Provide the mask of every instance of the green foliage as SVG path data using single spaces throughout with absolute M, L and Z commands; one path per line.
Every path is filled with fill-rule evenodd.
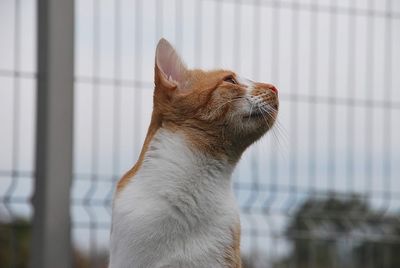
M 400 267 L 400 216 L 382 213 L 371 208 L 361 196 L 354 195 L 349 197 L 340 199 L 334 196 L 324 199 L 309 199 L 303 203 L 292 218 L 286 229 L 286 235 L 292 246 L 291 253 L 287 256 L 275 263 L 275 267 L 292 264 L 296 267 L 316 267 L 320 268 L 329 267 L 381 267 L 396 268 Z
M 31 225 L 29 221 L 22 219 L 17 219 L 9 223 L 0 222 L 0 268 L 6 268 L 10 267 L 17 268 L 24 268 L 29 267 L 31 239 Z M 96 262 L 96 267 L 102 267 L 106 268 L 108 265 L 108 259 L 107 252 L 99 252 L 96 256 L 96 260 L 91 260 L 89 256 L 83 252 L 76 249 L 74 251 L 74 267 L 81 268 L 86 268 L 93 267 L 92 261 Z
M 0 223 L 0 267 L 14 267 L 21 268 L 28 267 L 29 263 L 29 251 L 31 235 L 31 227 L 28 221 L 22 219 L 18 219 L 10 223 Z
M 330 197 L 325 199 L 308 199 L 300 206 L 291 219 L 287 226 L 285 234 L 291 245 L 291 253 L 275 262 L 272 267 L 289 267 L 304 268 L 313 267 L 317 268 L 338 267 L 373 268 L 377 267 L 390 268 L 400 268 L 400 215 L 381 212 L 370 207 L 363 197 L 354 195 L 347 198 Z M 23 268 L 29 266 L 29 253 L 31 234 L 31 224 L 22 218 L 9 223 L 0 223 L 0 267 L 12 267 Z M 98 252 L 95 260 L 90 259 L 86 254 L 78 250 L 74 250 L 75 267 L 90 267 L 94 261 L 98 265 L 107 267 L 107 252 Z M 243 258 L 245 268 L 258 267 L 254 261 L 258 258 L 254 257 Z

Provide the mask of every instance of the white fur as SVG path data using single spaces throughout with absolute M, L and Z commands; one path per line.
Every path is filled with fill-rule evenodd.
M 224 249 L 232 244 L 231 231 L 239 220 L 238 211 L 231 188 L 230 178 L 234 166 L 225 162 L 218 161 L 196 151 L 192 151 L 182 133 L 173 133 L 160 128 L 151 142 L 142 166 L 127 186 L 115 197 L 114 202 L 111 239 L 110 268 L 141 267 L 223 267 L 224 257 Z
M 246 78 L 245 78 L 238 76 L 236 77 L 238 82 L 239 82 L 239 84 L 246 86 L 247 92 L 249 94 L 251 93 L 254 88 L 254 82 Z

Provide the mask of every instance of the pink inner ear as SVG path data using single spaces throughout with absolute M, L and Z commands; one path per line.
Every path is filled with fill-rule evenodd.
M 165 78 L 173 82 L 182 83 L 186 69 L 186 67 L 174 49 L 168 41 L 162 38 L 157 45 L 156 54 L 156 63 L 161 72 L 165 75 Z

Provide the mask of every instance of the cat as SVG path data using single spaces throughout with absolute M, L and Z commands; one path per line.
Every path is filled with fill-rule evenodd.
M 156 47 L 153 106 L 153 110 L 150 125 L 137 163 L 121 179 L 118 183 L 113 202 L 112 225 L 110 248 L 110 268 L 143 267 L 199 267 L 241 267 L 240 250 L 240 228 L 239 211 L 235 201 L 231 185 L 231 174 L 245 149 L 265 134 L 273 125 L 277 116 L 279 103 L 277 90 L 273 85 L 253 82 L 243 78 L 231 71 L 223 70 L 206 71 L 195 69 L 188 69 L 169 42 L 162 38 Z

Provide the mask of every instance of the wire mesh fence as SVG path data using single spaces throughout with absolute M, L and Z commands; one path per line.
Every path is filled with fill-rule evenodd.
M 242 250 L 246 267 L 400 267 L 400 177 L 400 127 L 397 123 L 400 110 L 400 78 L 395 74 L 400 68 L 400 51 L 396 48 L 400 42 L 400 5 L 395 1 L 240 0 L 132 1 L 76 0 L 75 81 L 74 182 L 71 195 L 74 248 L 76 265 L 80 267 L 106 267 L 111 205 L 115 182 L 135 162 L 145 135 L 152 108 L 154 50 L 158 39 L 165 37 L 172 42 L 190 67 L 231 69 L 253 80 L 269 82 L 279 86 L 281 99 L 279 123 L 272 132 L 245 153 L 234 175 L 233 185 L 242 213 Z M 35 100 L 35 68 L 34 37 L 34 2 L 14 0 L 3 6 L 16 12 L 2 20 L 16 27 L 1 27 L 2 35 L 15 36 L 0 53 L 3 60 L 0 73 L 2 89 L 1 124 L 7 126 L 1 137 L 1 219 L 8 236 L 15 240 L 16 234 L 10 226 L 17 226 L 16 218 L 30 219 L 31 212 L 29 198 L 31 192 L 34 121 L 33 111 Z M 12 239 L 5 244 L 16 259 L 22 258 Z M 22 9 L 32 15 L 22 19 Z
M 30 221 L 32 210 L 30 201 L 33 185 L 33 162 L 35 106 L 35 83 L 36 79 L 35 68 L 35 56 L 34 52 L 35 42 L 35 29 L 36 25 L 34 8 L 36 3 L 25 1 L 1 1 L 0 6 L 0 34 L 1 38 L 0 59 L 0 163 L 0 267 L 24 267 L 28 264 Z

